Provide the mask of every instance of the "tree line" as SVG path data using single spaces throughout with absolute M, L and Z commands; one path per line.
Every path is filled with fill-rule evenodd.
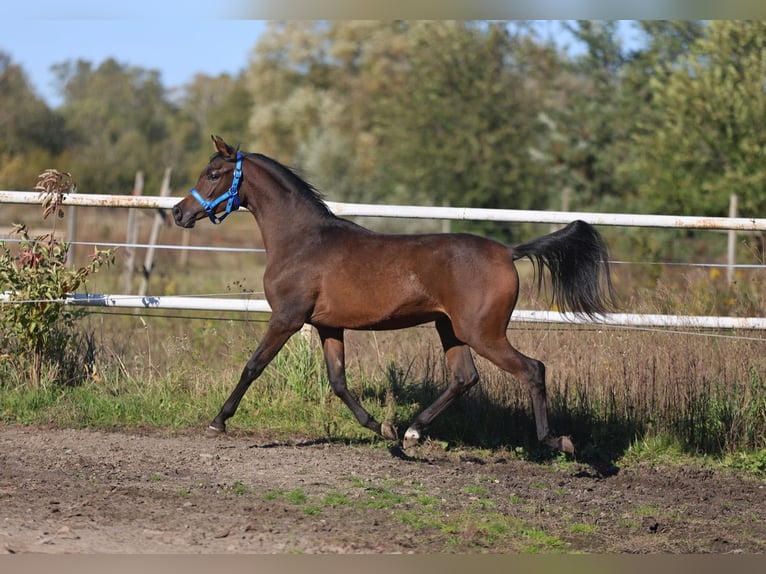
M 49 166 L 76 174 L 80 193 L 131 193 L 135 171 L 145 171 L 148 191 L 158 188 L 165 166 L 174 167 L 174 188 L 190 187 L 210 153 L 209 133 L 217 133 L 248 151 L 260 151 L 301 170 L 330 200 L 530 209 L 560 209 L 726 216 L 730 193 L 738 193 L 741 216 L 762 217 L 766 176 L 766 21 L 633 21 L 629 26 L 640 39 L 638 46 L 625 46 L 616 21 L 564 22 L 578 49 L 567 52 L 542 36 L 533 24 L 522 22 L 372 21 L 292 22 L 272 23 L 253 47 L 248 67 L 239 75 L 196 76 L 177 93 L 166 89 L 158 72 L 109 59 L 99 63 L 69 60 L 53 67 L 63 102 L 53 110 L 35 94 L 22 68 L 0 51 L 0 189 L 30 189 L 38 173 Z

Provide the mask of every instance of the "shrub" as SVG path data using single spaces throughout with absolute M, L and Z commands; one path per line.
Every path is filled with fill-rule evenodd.
M 92 337 L 75 329 L 77 321 L 85 311 L 64 304 L 65 297 L 84 285 L 88 276 L 104 265 L 113 262 L 113 251 L 101 251 L 96 249 L 84 267 L 67 267 L 68 244 L 55 239 L 55 223 L 53 232 L 31 238 L 25 225 L 15 225 L 14 233 L 21 237 L 17 249 L 11 250 L 4 242 L 0 244 L 0 291 L 6 295 L 0 307 L 0 369 L 3 381 L 14 380 L 39 385 L 44 379 L 62 383 L 75 383 L 87 374 L 93 361 Z M 49 170 L 41 174 L 37 189 L 43 192 L 43 219 L 52 213 L 62 216 L 60 205 L 66 192 L 75 186 L 70 175 Z

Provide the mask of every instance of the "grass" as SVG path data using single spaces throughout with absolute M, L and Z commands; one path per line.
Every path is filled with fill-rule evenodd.
M 635 459 L 670 459 L 682 456 L 712 456 L 731 468 L 766 473 L 766 383 L 766 361 L 759 345 L 750 340 L 716 339 L 702 346 L 695 336 L 569 328 L 531 331 L 513 324 L 509 336 L 526 342 L 525 353 L 544 358 L 548 367 L 549 408 L 552 427 L 574 438 L 580 459 L 613 462 L 625 456 Z M 137 335 L 128 340 L 101 340 L 105 349 L 91 378 L 79 386 L 67 387 L 43 383 L 35 387 L 10 377 L 0 379 L 0 420 L 15 423 L 110 428 L 158 426 L 171 428 L 206 427 L 230 392 L 263 327 L 262 322 L 231 322 L 201 318 L 188 321 L 186 331 L 173 331 L 168 318 L 140 318 L 93 316 L 90 323 L 116 322 L 130 325 Z M 360 427 L 348 409 L 330 392 L 318 343 L 295 336 L 249 391 L 228 428 L 261 431 L 275 436 L 302 435 L 342 441 L 379 441 L 371 433 Z M 429 330 L 416 329 L 398 334 L 349 334 L 347 363 L 350 389 L 376 418 L 405 426 L 413 415 L 432 400 L 447 381 L 436 338 Z M 433 423 L 429 431 L 444 448 L 507 449 L 517 458 L 541 459 L 552 455 L 537 444 L 527 395 L 517 382 L 482 359 L 475 360 L 484 380 Z M 405 375 L 396 365 L 408 364 Z
M 708 456 L 733 469 L 766 474 L 766 358 L 762 341 L 752 333 L 670 332 L 568 325 L 542 327 L 511 322 L 508 337 L 522 352 L 546 362 L 550 418 L 554 430 L 574 437 L 578 459 L 613 463 L 625 456 L 640 459 Z M 97 356 L 90 378 L 78 386 L 61 387 L 42 380 L 36 385 L 0 355 L 0 421 L 22 424 L 52 424 L 76 427 L 205 427 L 231 391 L 263 332 L 267 316 L 201 312 L 160 313 L 147 310 L 139 314 L 94 311 L 81 324 L 84 331 L 92 334 Z M 228 428 L 256 430 L 274 435 L 302 435 L 332 440 L 377 442 L 330 391 L 318 342 L 294 337 L 248 392 Z M 376 418 L 405 425 L 445 387 L 447 375 L 439 341 L 431 327 L 397 332 L 346 334 L 349 388 Z M 445 449 L 501 450 L 521 459 L 548 460 L 556 456 L 537 444 L 527 393 L 514 379 L 479 357 L 475 359 L 483 380 L 436 420 L 428 432 Z M 766 308 L 763 271 L 742 272 L 731 286 L 720 273 L 655 266 L 641 272 L 634 266 L 616 266 L 614 280 L 626 311 L 644 312 L 764 315 Z M 262 291 L 262 256 L 225 254 L 192 254 L 186 267 L 179 267 L 174 253 L 160 252 L 149 291 L 156 294 L 249 293 Z M 236 217 L 231 225 L 196 229 L 194 243 L 253 247 L 252 221 Z M 122 270 L 119 265 L 90 277 L 90 292 L 119 292 Z M 522 286 L 520 308 L 542 308 L 546 303 L 528 279 L 531 269 L 521 266 Z M 113 241 L 120 238 L 104 236 L 103 212 L 97 211 L 91 226 L 81 217 L 85 229 L 99 230 L 99 236 L 79 239 Z

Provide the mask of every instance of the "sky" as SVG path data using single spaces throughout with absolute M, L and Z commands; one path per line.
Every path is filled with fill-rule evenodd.
M 94 20 L 64 19 L 16 20 L 12 26 L 3 23 L 0 35 L 0 50 L 10 55 L 12 62 L 22 67 L 35 90 L 50 106 L 55 107 L 62 102 L 57 92 L 51 66 L 65 61 L 83 59 L 97 65 L 111 57 L 124 64 L 160 71 L 163 85 L 169 90 L 187 83 L 199 72 L 214 76 L 224 73 L 235 75 L 247 67 L 251 52 L 268 23 L 261 20 L 197 20 L 171 23 L 165 20 L 138 20 L 116 19 Z
M 198 72 L 214 77 L 225 72 L 235 76 L 248 66 L 253 49 L 269 23 L 264 20 L 197 18 L 167 20 L 163 18 L 80 19 L 78 13 L 76 18 L 29 18 L 16 20 L 12 26 L 2 25 L 0 36 L 0 50 L 10 55 L 12 62 L 22 67 L 35 91 L 53 109 L 62 103 L 51 66 L 68 61 L 85 60 L 97 66 L 106 59 L 113 58 L 122 64 L 160 71 L 163 86 L 170 91 L 190 82 Z M 541 24 L 541 33 L 547 40 L 558 28 L 552 23 Z M 198 0 L 186 0 L 192 4 Z
M 61 103 L 50 66 L 64 61 L 82 59 L 97 65 L 111 57 L 121 63 L 159 71 L 164 86 L 171 90 L 191 81 L 197 72 L 213 76 L 225 73 L 235 75 L 248 66 L 250 55 L 269 19 L 366 18 L 550 19 L 587 18 L 622 19 L 704 17 L 718 15 L 703 8 L 709 5 L 716 11 L 721 4 L 712 0 L 694 0 L 695 14 L 686 14 L 668 8 L 686 3 L 663 0 L 488 0 L 390 0 L 374 3 L 351 0 L 153 0 L 133 0 L 119 3 L 106 0 L 36 0 L 28 2 L 17 1 L 4 5 L 0 31 L 0 50 L 10 54 L 12 62 L 22 67 L 35 90 L 53 108 Z M 753 10 L 751 1 L 732 0 L 727 5 L 729 11 L 743 2 Z M 763 13 L 745 15 L 762 17 L 766 14 L 766 4 Z

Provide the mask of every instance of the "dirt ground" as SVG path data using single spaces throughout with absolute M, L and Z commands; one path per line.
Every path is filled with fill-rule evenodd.
M 351 445 L 298 439 L 276 442 L 249 433 L 208 440 L 199 432 L 70 430 L 0 425 L 0 553 L 440 553 L 583 552 L 606 553 L 760 553 L 766 551 L 766 483 L 703 468 L 631 464 L 605 474 L 578 462 L 532 463 L 500 455 L 449 451 L 431 442 L 406 455 L 380 444 Z

